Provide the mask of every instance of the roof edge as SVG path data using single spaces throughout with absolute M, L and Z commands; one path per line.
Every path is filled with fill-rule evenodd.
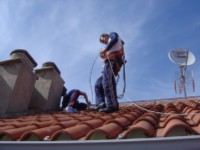
M 110 149 L 121 150 L 125 148 L 130 149 L 134 149 L 134 148 L 142 150 L 151 149 L 156 150 L 165 149 L 176 150 L 181 147 L 181 150 L 192 149 L 198 149 L 200 148 L 199 144 L 200 138 L 199 134 L 195 136 L 179 137 L 170 137 L 158 138 L 154 138 L 146 139 L 148 138 L 136 139 L 130 139 L 110 140 L 103 140 L 75 141 L 38 141 L 34 142 L 24 141 L 26 142 L 20 141 L 11 141 L 0 142 L 1 148 L 1 150 L 13 149 L 17 150 L 26 149 L 30 148 L 30 146 L 34 149 L 40 150 L 45 149 L 43 148 L 50 150 L 59 149 L 66 149 L 66 145 L 68 149 L 81 150 L 90 150 L 97 149 L 95 150 Z

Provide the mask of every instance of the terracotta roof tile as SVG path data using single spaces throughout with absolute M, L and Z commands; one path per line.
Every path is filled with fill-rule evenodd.
M 53 125 L 59 125 L 63 128 L 66 128 L 71 127 L 76 125 L 81 121 L 77 120 L 73 119 L 74 120 L 71 120 L 59 122 L 54 123 Z
M 0 139 L 3 140 L 10 140 L 8 141 L 14 140 L 18 140 L 23 133 L 29 130 L 37 129 L 37 126 L 35 125 L 29 125 L 29 126 L 17 128 L 11 129 L 5 131 L 1 131 L 0 134 Z
M 21 141 L 34 140 L 35 142 L 35 140 L 39 141 L 40 139 L 40 141 L 45 140 L 45 137 L 47 141 L 49 137 L 52 136 L 53 133 L 57 131 L 62 129 L 62 127 L 58 125 L 52 125 L 54 126 L 46 127 L 42 128 L 28 131 L 23 134 L 20 138 Z
M 103 125 L 104 123 L 104 121 L 100 119 L 92 119 L 94 120 L 90 120 L 79 123 L 79 125 L 82 124 L 86 124 L 92 128 L 94 129 L 99 127 Z
M 117 138 L 119 134 L 123 131 L 123 127 L 121 127 L 118 123 L 112 122 L 107 124 L 106 124 L 98 128 L 93 130 L 89 133 L 88 134 L 85 139 L 90 140 L 108 139 L 113 139 Z
M 129 103 L 120 106 L 120 111 L 108 114 L 97 112 L 90 110 L 82 111 L 78 113 L 56 112 L 36 113 L 38 112 L 31 113 L 26 115 L 9 117 L 0 119 L 0 140 L 14 140 L 16 141 L 31 140 L 35 141 L 40 140 L 47 140 L 51 141 L 58 140 L 89 140 L 110 139 L 125 138 L 123 139 L 136 138 L 145 138 L 158 137 L 175 136 L 198 135 L 200 134 L 200 114 L 199 101 L 197 100 L 190 99 L 186 101 L 178 100 L 174 102 L 157 103 L 147 104 L 144 103 L 137 106 Z
M 51 140 L 76 140 L 84 136 L 90 131 L 93 129 L 88 125 L 86 124 L 79 124 L 81 125 L 76 125 L 76 126 L 64 129 L 56 132 L 51 138 Z
M 127 114 L 123 114 L 122 116 L 126 118 L 131 122 L 135 121 L 137 118 L 136 116 L 129 113 Z
M 139 122 L 143 120 L 148 122 L 152 124 L 152 126 L 157 127 L 157 124 L 158 120 L 157 122 L 158 119 L 156 119 L 151 116 L 148 116 L 146 115 L 139 118 L 139 119 L 135 121 L 135 123 Z
M 15 122 L 10 125 L 12 125 L 16 127 L 16 128 L 23 127 L 24 127 L 30 124 L 29 122 Z
M 140 121 L 132 125 L 131 125 L 129 129 L 123 133 L 123 138 L 127 139 L 130 138 L 136 138 L 153 137 L 155 134 L 155 130 L 153 125 L 148 121 L 144 120 L 140 120 Z
M 0 127 L 0 132 L 5 130 L 14 129 L 16 127 L 13 125 L 8 125 Z
M 29 124 L 34 125 L 35 125 L 39 128 L 51 126 L 53 124 L 55 124 L 55 121 L 45 121 L 41 122 L 37 121 L 36 123 L 36 121 Z
M 185 103 L 189 106 L 195 108 L 199 108 L 200 106 L 200 104 L 199 103 L 192 100 L 189 100 Z
M 109 115 L 104 115 L 106 116 L 96 117 L 99 119 L 103 119 L 101 120 L 105 121 L 115 118 L 113 116 Z
M 195 123 L 193 124 L 199 125 L 200 124 L 200 112 L 198 111 L 195 113 L 199 113 L 199 115 L 193 115 L 193 117 L 191 117 L 191 120 Z
M 75 117 L 77 120 L 81 121 L 85 121 L 93 119 L 93 117 L 89 116 L 79 116 Z
M 105 124 L 113 123 L 117 124 L 123 128 L 125 128 L 131 124 L 131 121 L 125 117 L 119 117 L 114 119 L 113 119 L 106 122 Z
M 159 128 L 157 131 L 157 137 L 173 136 L 177 136 L 190 135 L 199 134 L 196 131 L 184 122 L 182 120 L 175 118 L 173 119 L 171 119 L 164 128 Z

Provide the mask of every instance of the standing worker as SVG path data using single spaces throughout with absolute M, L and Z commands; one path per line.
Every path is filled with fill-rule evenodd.
M 86 93 L 81 91 L 77 89 L 74 89 L 68 92 L 68 93 L 63 95 L 62 106 L 61 105 L 61 110 L 66 110 L 68 112 L 77 112 L 82 110 L 86 110 L 91 103 L 88 99 L 88 97 Z M 86 102 L 87 103 L 79 102 L 78 100 L 79 96 L 83 96 Z
M 104 66 L 102 74 L 97 80 L 95 86 L 95 92 L 96 98 L 97 110 L 100 112 L 110 113 L 119 110 L 119 105 L 117 97 L 117 92 L 116 85 L 115 76 L 117 76 L 124 62 L 124 51 L 123 47 L 124 43 L 116 32 L 112 32 L 109 34 L 102 34 L 100 37 L 100 42 L 107 45 L 106 46 L 106 47 L 101 50 L 100 55 L 101 58 L 104 59 Z

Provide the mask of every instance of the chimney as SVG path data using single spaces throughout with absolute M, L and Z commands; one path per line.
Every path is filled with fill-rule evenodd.
M 37 76 L 37 79 L 35 85 L 34 91 L 31 99 L 30 108 L 43 111 L 59 110 L 60 106 L 60 102 L 64 85 L 64 82 L 60 75 L 61 73 L 60 71 L 54 62 L 45 62 L 40 69 L 36 69 L 35 72 Z
M 14 50 L 10 53 L 11 59 L 3 61 L 0 62 L 0 110 L 0 114 L 18 113 L 27 111 L 31 98 L 31 96 L 33 91 L 36 78 L 36 76 L 32 69 L 38 65 L 35 61 L 27 51 L 23 49 L 18 49 Z

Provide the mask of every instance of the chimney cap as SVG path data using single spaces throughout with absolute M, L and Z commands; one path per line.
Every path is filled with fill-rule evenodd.
M 13 54 L 19 53 L 22 53 L 26 55 L 28 59 L 32 62 L 34 66 L 37 66 L 37 64 L 35 60 L 33 58 L 28 52 L 27 50 L 23 49 L 17 49 L 13 50 L 10 54 L 11 57 Z
M 43 62 L 42 67 L 49 67 L 50 66 L 54 68 L 59 75 L 62 73 L 60 71 L 54 62 L 49 61 L 44 63 Z

